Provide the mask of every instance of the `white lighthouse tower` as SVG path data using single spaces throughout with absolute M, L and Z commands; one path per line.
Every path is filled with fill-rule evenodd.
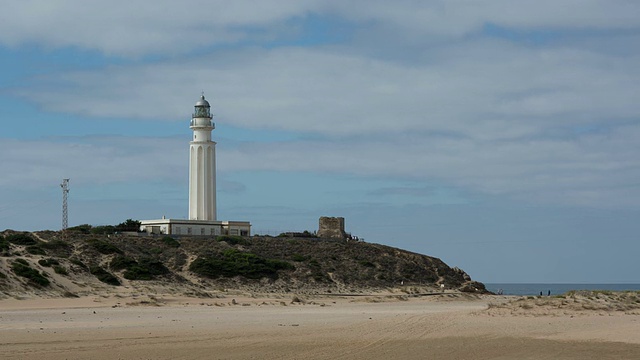
M 193 131 L 193 138 L 190 145 L 189 188 L 189 220 L 200 220 L 215 221 L 217 216 L 216 213 L 216 171 L 215 142 L 211 140 L 211 134 L 216 125 L 212 121 L 212 116 L 210 112 L 210 105 L 203 95 L 195 104 L 195 109 L 191 120 L 190 127 Z
M 190 142 L 189 165 L 189 214 L 187 219 L 165 218 L 153 220 L 142 220 L 140 230 L 152 234 L 204 236 L 233 235 L 246 236 L 251 235 L 251 223 L 247 221 L 221 221 L 217 219 L 216 192 L 216 162 L 215 149 L 216 143 L 212 141 L 211 134 L 215 126 L 212 120 L 209 102 L 202 95 L 195 105 L 195 109 L 190 122 L 190 127 L 193 132 L 193 138 Z

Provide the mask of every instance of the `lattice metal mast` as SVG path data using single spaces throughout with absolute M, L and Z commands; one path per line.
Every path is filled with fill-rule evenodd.
M 68 226 L 68 208 L 67 203 L 69 188 L 69 180 L 71 179 L 63 179 L 63 181 L 60 185 L 62 189 L 63 196 L 62 215 L 62 230 L 66 230 Z

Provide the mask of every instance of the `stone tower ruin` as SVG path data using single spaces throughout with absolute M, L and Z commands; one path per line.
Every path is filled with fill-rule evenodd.
M 347 239 L 347 233 L 345 232 L 344 217 L 320 217 L 319 222 L 319 229 L 316 235 L 320 238 Z

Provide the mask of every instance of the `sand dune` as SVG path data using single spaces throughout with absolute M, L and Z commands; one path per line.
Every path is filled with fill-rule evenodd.
M 125 297 L 106 296 L 51 300 L 0 300 L 0 359 L 329 359 L 635 359 L 640 358 L 640 317 L 620 312 L 567 313 L 550 316 L 518 316 L 495 313 L 495 304 L 508 301 L 503 297 L 476 297 L 472 299 L 451 295 L 434 297 L 410 298 L 384 297 L 322 297 L 292 302 L 293 296 L 270 297 L 236 296 L 216 299 Z

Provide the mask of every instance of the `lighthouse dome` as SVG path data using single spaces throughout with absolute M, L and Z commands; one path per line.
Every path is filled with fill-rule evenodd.
M 196 102 L 195 106 L 198 107 L 210 107 L 209 101 L 205 100 L 205 98 L 203 94 L 200 99 Z

